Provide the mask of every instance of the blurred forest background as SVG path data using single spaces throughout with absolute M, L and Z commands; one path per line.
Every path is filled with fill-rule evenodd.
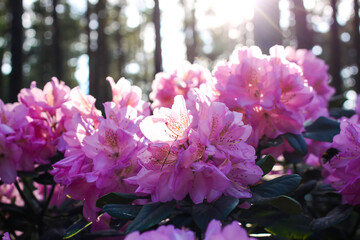
M 211 69 L 219 58 L 227 58 L 236 45 L 259 45 L 266 54 L 270 46 L 275 44 L 310 49 L 330 65 L 331 83 L 337 90 L 337 94 L 345 93 L 350 99 L 357 95 L 355 91 L 360 93 L 360 72 L 359 0 L 191 0 L 25 0 L 0 0 L 0 97 L 5 102 L 15 102 L 21 88 L 30 86 L 30 81 L 36 81 L 39 88 L 55 76 L 72 87 L 79 84 L 82 90 L 93 95 L 99 104 L 110 99 L 110 88 L 104 78 L 111 76 L 116 80 L 123 76 L 141 87 L 147 96 L 156 71 L 173 71 L 182 60 L 186 59 L 191 62 L 198 62 Z M 350 102 L 347 107 L 352 107 Z

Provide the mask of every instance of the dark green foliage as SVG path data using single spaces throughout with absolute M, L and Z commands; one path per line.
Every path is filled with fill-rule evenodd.
M 134 231 L 143 231 L 156 225 L 170 215 L 172 211 L 175 207 L 176 205 L 176 201 L 172 201 L 170 202 L 162 203 L 160 202 L 147 204 L 142 207 L 139 213 L 136 217 L 129 225 L 126 230 L 126 234 Z
M 146 197 L 140 197 L 133 194 L 117 193 L 113 192 L 113 193 L 106 194 L 101 197 L 97 200 L 96 205 L 97 207 L 101 208 L 105 205 L 110 204 L 128 204 L 132 203 L 135 199 L 148 198 Z
M 284 133 L 284 137 L 293 148 L 295 151 L 301 155 L 306 155 L 308 151 L 307 143 L 302 135 L 298 135 L 289 133 L 285 134 Z
M 292 216 L 288 218 L 284 218 L 275 222 L 265 229 L 276 236 L 279 236 L 284 237 L 288 239 L 307 239 L 312 233 L 309 226 L 311 219 L 303 215 L 295 215 L 297 216 Z
M 133 220 L 138 214 L 142 208 L 142 206 L 135 205 L 119 204 L 108 204 L 104 206 L 103 206 L 102 210 L 107 213 L 111 216 L 118 219 L 131 220 Z
M 318 141 L 328 142 L 332 142 L 334 136 L 340 133 L 340 123 L 334 120 L 324 117 L 320 117 L 315 121 L 311 124 L 305 127 L 306 131 L 303 135 L 306 139 L 307 138 Z
M 351 213 L 353 209 L 351 206 L 347 205 L 340 205 L 329 212 L 325 217 L 319 218 L 313 220 L 310 225 L 311 229 L 317 230 L 320 229 L 325 229 L 337 224 L 343 221 L 350 216 Z
M 255 163 L 262 169 L 263 173 L 263 176 L 269 173 L 272 169 L 276 162 L 274 158 L 270 155 L 266 155 L 258 161 Z
M 260 202 L 264 201 L 268 198 L 278 197 L 278 196 L 290 194 L 292 192 L 299 186 L 301 179 L 300 175 L 295 174 L 291 174 L 293 175 L 285 175 L 266 182 L 264 182 L 260 184 L 253 187 L 252 188 L 253 197 L 252 200 L 254 202 Z
M 92 224 L 92 222 L 88 222 L 85 218 L 81 218 L 72 225 L 67 229 L 64 235 L 64 239 L 68 239 L 76 235 Z
M 231 211 L 235 209 L 239 202 L 240 201 L 236 198 L 228 196 L 222 196 L 217 200 L 212 203 L 205 203 L 194 205 L 192 208 L 192 215 L 195 222 L 202 231 L 205 231 L 207 226 L 212 219 L 223 220 L 229 215 Z

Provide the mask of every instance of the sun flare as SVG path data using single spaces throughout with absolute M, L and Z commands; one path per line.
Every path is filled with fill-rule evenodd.
M 214 18 L 214 22 L 211 24 L 218 25 L 229 24 L 233 25 L 237 25 L 245 21 L 251 20 L 253 17 L 255 4 L 255 0 L 220 0 L 222 1 L 216 0 L 199 0 L 197 7 L 199 9 L 206 9 L 205 11 L 212 14 Z

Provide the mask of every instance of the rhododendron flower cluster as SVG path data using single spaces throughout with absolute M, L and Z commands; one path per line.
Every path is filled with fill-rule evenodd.
M 155 109 L 154 115 L 146 118 L 140 123 L 141 131 L 147 139 L 146 147 L 138 153 L 139 162 L 142 167 L 137 175 L 126 180 L 131 184 L 138 185 L 136 192 L 140 194 L 150 194 L 153 201 L 165 202 L 173 199 L 180 200 L 189 194 L 194 203 L 201 203 L 206 199 L 211 202 L 223 194 L 243 198 L 251 197 L 249 186 L 256 183 L 261 177 L 262 171 L 255 163 L 255 152 L 254 148 L 245 143 L 251 132 L 251 127 L 242 123 L 242 113 L 232 112 L 222 103 L 203 101 L 198 101 L 198 123 L 193 123 L 193 117 L 187 109 L 184 97 L 178 94 L 175 98 L 172 108 L 163 108 Z
M 3 237 L 2 235 L 2 240 L 11 240 L 10 236 L 8 232 L 7 232 L 5 233 L 4 233 Z
M 18 102 L 5 104 L 0 99 L 0 195 L 2 216 L 8 222 L 3 230 L 16 237 L 18 229 L 10 227 L 13 212 L 24 212 L 24 222 L 33 217 L 37 219 L 36 223 L 25 223 L 41 235 L 49 230 L 43 223 L 49 218 L 72 220 L 74 215 L 58 213 L 69 208 L 68 203 L 79 201 L 86 221 L 96 222 L 92 230 L 84 230 L 91 223 L 85 223 L 84 219 L 72 226 L 66 238 L 70 238 L 75 231 L 81 232 L 86 236 L 94 230 L 112 229 L 104 234 L 124 237 L 123 232 L 141 231 L 158 228 L 144 233 L 134 232 L 125 237 L 126 240 L 141 239 L 194 239 L 199 236 L 207 240 L 220 239 L 252 239 L 237 221 L 230 222 L 237 217 L 243 223 L 257 224 L 251 227 L 255 234 L 267 231 L 284 238 L 285 231 L 276 232 L 290 214 L 303 212 L 295 216 L 308 228 L 308 213 L 318 213 L 310 208 L 317 203 L 315 197 L 309 202 L 305 194 L 314 194 L 321 189 L 307 167 L 297 168 L 297 163 L 304 158 L 314 172 L 319 173 L 322 168 L 325 183 L 331 184 L 343 197 L 343 204 L 360 205 L 360 97 L 357 101 L 356 115 L 349 119 L 342 117 L 340 135 L 338 122 L 321 116 L 329 116 L 328 102 L 335 90 L 328 85 L 327 65 L 309 51 L 274 45 L 267 56 L 257 47 L 243 47 L 235 49 L 230 59 L 220 61 L 212 72 L 198 65 L 185 62 L 172 73 L 157 73 L 149 96 L 152 103 L 142 100 L 142 90 L 123 77 L 116 82 L 110 76 L 106 79 L 112 88 L 112 100 L 103 103 L 104 113 L 95 108 L 95 98 L 81 92 L 78 87 L 71 89 L 55 77 L 40 90 L 33 81 L 30 88 L 22 89 L 18 96 Z M 275 158 L 283 156 L 286 161 L 281 163 L 281 177 L 271 180 L 262 177 L 272 170 L 276 162 L 273 157 L 262 154 L 272 154 Z M 324 220 L 310 216 L 312 225 L 308 229 L 321 236 Z M 340 152 L 324 164 L 318 160 L 330 146 Z M 269 214 L 263 223 L 254 221 L 264 214 Z M 279 221 L 267 222 L 272 216 L 282 216 Z M 229 224 L 225 226 L 214 218 L 221 219 Z M 191 228 L 176 229 L 172 224 Z M 210 222 L 206 231 L 204 223 Z M 255 211 L 256 217 L 249 220 Z
M 235 49 L 229 62 L 223 61 L 218 64 L 213 72 L 215 77 L 211 84 L 215 91 L 215 96 L 217 100 L 225 103 L 230 109 L 244 113 L 245 118 L 245 122 L 250 124 L 253 128 L 253 132 L 249 141 L 252 145 L 257 146 L 259 139 L 265 135 L 269 138 L 275 138 L 280 135 L 286 133 L 300 134 L 304 130 L 303 125 L 306 119 L 319 117 L 312 114 L 312 110 L 315 105 L 311 104 L 317 96 L 308 79 L 304 78 L 303 70 L 297 64 L 287 61 L 284 48 L 280 46 L 274 46 L 270 51 L 270 56 L 263 55 L 258 47 L 246 47 Z
M 305 107 L 304 121 L 313 121 L 322 116 L 329 116 L 328 108 L 328 102 L 335 91 L 335 88 L 329 86 L 329 76 L 327 72 L 328 67 L 323 60 L 316 57 L 311 51 L 304 49 L 297 50 L 292 47 L 287 47 L 285 48 L 277 46 L 270 50 L 270 56 L 279 57 L 295 63 L 301 68 L 303 77 L 305 82 L 313 91 L 314 96 L 311 102 Z M 304 158 L 306 163 L 313 166 L 320 166 L 321 162 L 321 157 L 328 148 L 330 148 L 331 143 L 325 142 L 319 142 L 308 139 L 306 140 L 308 147 L 308 154 Z M 276 157 L 286 152 L 294 152 L 293 148 L 284 139 L 284 144 L 280 146 L 270 148 L 264 151 L 265 153 L 271 154 Z
M 141 100 L 141 90 L 137 87 L 131 86 L 129 80 L 121 79 L 115 84 L 113 79 L 109 78 L 113 93 L 113 102 L 108 102 L 104 103 L 105 113 L 105 118 L 98 116 L 94 106 L 93 98 L 82 96 L 81 100 L 88 109 L 88 114 L 73 113 L 73 119 L 66 125 L 67 131 L 62 135 L 66 146 L 65 158 L 53 165 L 54 169 L 51 172 L 54 176 L 55 181 L 65 186 L 65 193 L 77 200 L 81 200 L 85 199 L 84 211 L 84 215 L 93 220 L 97 218 L 96 212 L 95 201 L 102 195 L 113 191 L 124 192 L 133 192 L 132 187 L 123 182 L 124 178 L 132 176 L 137 173 L 139 167 L 136 160 L 136 155 L 142 145 L 140 139 L 142 135 L 138 126 L 139 122 L 145 115 L 149 113 L 149 104 Z M 67 111 L 73 111 L 75 106 L 71 106 Z
M 152 84 L 152 91 L 150 94 L 150 98 L 153 102 L 152 104 L 152 108 L 161 107 L 166 107 L 170 108 L 174 101 L 174 97 L 177 95 L 182 95 L 186 97 L 189 90 L 193 88 L 197 88 L 203 83 L 211 79 L 211 75 L 210 71 L 200 65 L 196 64 L 191 64 L 185 60 L 179 67 L 171 73 L 167 73 L 161 72 L 156 74 L 155 78 Z
M 22 200 L 20 195 L 16 188 L 13 184 L 4 184 L 0 186 L 0 202 L 3 203 L 9 204 L 13 202 L 14 203 L 18 206 L 22 206 L 24 205 L 24 201 Z
M 130 234 L 125 237 L 125 240 L 143 240 L 154 239 L 171 240 L 175 239 L 180 240 L 195 240 L 195 235 L 193 231 L 182 229 L 177 229 L 172 225 L 168 225 L 166 226 L 161 226 L 155 230 L 145 232 L 141 234 L 138 232 L 134 232 Z
M 322 110 L 328 106 L 328 102 L 335 92 L 335 89 L 329 85 L 328 65 L 321 59 L 316 57 L 312 51 L 304 49 L 296 49 L 292 47 L 285 47 L 285 56 L 288 61 L 293 62 L 299 65 L 303 72 L 303 76 L 316 93 L 317 97 L 313 99 L 317 100 L 318 107 L 317 111 Z
M 346 118 L 342 119 L 340 126 L 341 130 L 340 133 L 333 138 L 333 143 L 331 147 L 339 150 L 339 153 L 334 156 L 330 161 L 323 165 L 324 169 L 323 174 L 325 177 L 325 182 L 331 184 L 342 196 L 342 200 L 344 204 L 347 203 L 352 205 L 356 205 L 360 204 L 360 132 L 359 111 L 358 113 L 349 119 Z
M 56 154 L 57 145 L 64 130 L 64 124 L 65 116 L 62 107 L 66 102 L 70 101 L 70 89 L 63 82 L 59 82 L 55 77 L 52 81 L 46 84 L 43 90 L 37 88 L 35 82 L 32 83 L 30 89 L 22 89 L 18 96 L 19 102 L 4 105 L 0 99 L 0 122 L 1 126 L 0 133 L 0 155 L 1 159 L 0 174 L 1 180 L 7 183 L 11 183 L 15 181 L 17 171 L 21 170 L 26 171 L 33 171 L 35 164 L 40 164 L 49 163 L 49 158 Z
M 224 226 L 222 229 L 221 224 L 221 222 L 216 220 L 212 220 L 209 224 L 206 231 L 204 240 L 230 240 L 234 239 L 255 240 L 256 238 L 249 237 L 245 229 L 241 227 L 239 222 L 235 221 L 234 220 L 231 224 Z
M 247 240 L 255 240 L 256 238 L 249 237 L 245 229 L 241 227 L 239 222 L 234 221 L 230 224 L 225 226 L 222 228 L 220 221 L 216 220 L 212 220 L 209 224 L 205 233 L 204 240 L 232 240 L 236 239 Z M 141 234 L 138 232 L 134 232 L 126 236 L 124 240 L 137 240 L 158 239 L 171 240 L 175 239 L 180 240 L 195 240 L 195 235 L 192 231 L 183 229 L 177 229 L 170 225 L 165 226 L 161 226 L 155 230 L 145 232 Z

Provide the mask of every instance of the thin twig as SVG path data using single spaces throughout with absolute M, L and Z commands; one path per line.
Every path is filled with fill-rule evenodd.
M 17 181 L 14 182 L 15 186 L 24 202 L 25 202 L 25 205 L 28 205 L 33 214 L 35 214 L 35 211 L 34 211 L 33 207 L 28 200 L 21 189 Z

